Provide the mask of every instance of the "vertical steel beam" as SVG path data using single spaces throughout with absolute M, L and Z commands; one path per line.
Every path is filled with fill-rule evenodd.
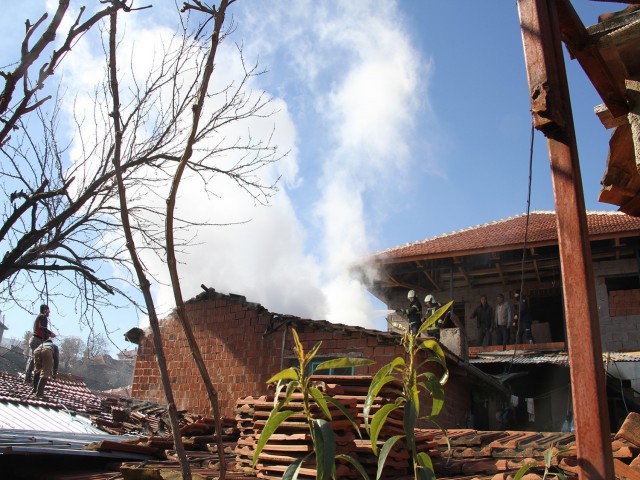
M 605 382 L 593 271 L 581 177 L 567 80 L 555 2 L 564 0 L 518 0 L 518 5 L 534 125 L 547 136 L 556 211 L 566 319 L 578 463 L 581 479 L 607 480 L 614 478 L 614 474 Z

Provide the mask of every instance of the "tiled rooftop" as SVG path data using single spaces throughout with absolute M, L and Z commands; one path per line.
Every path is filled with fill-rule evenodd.
M 387 258 L 398 258 L 439 254 L 444 253 L 451 254 L 455 252 L 471 252 L 502 247 L 521 246 L 524 240 L 527 217 L 524 213 L 513 217 L 441 235 L 427 239 L 387 249 L 374 254 L 374 258 L 382 259 Z M 618 212 L 588 211 L 587 216 L 589 236 L 593 238 L 604 238 L 615 237 L 620 235 L 629 236 L 640 234 L 640 217 L 634 217 Z M 527 237 L 527 242 L 532 246 L 539 244 L 548 244 L 557 242 L 556 212 L 546 211 L 536 211 L 530 213 Z

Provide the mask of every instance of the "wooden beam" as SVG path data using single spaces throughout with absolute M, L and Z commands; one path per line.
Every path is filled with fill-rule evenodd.
M 463 267 L 459 266 L 458 269 L 459 271 L 462 275 L 467 283 L 467 284 L 469 287 L 473 287 L 473 284 L 469 276 Z
M 569 50 L 576 58 L 610 112 L 614 118 L 628 113 L 629 109 L 625 94 L 624 85 L 619 85 L 614 81 L 614 77 L 609 70 L 608 65 L 602 57 L 598 49 L 590 40 L 589 34 L 569 0 L 556 0 L 554 4 L 557 13 L 558 23 L 563 40 Z
M 538 267 L 538 263 L 537 260 L 533 260 L 533 265 L 536 275 L 538 282 L 541 282 L 540 272 Z
M 570 99 L 560 35 L 560 31 L 573 42 L 581 54 L 585 52 L 584 33 L 579 28 L 575 12 L 567 0 L 517 0 L 534 124 L 547 138 L 557 217 L 557 224 L 567 330 L 572 396 L 576 433 L 577 459 L 580 479 L 599 480 L 614 479 L 614 472 L 599 322 L 584 199 Z M 603 99 L 611 110 L 625 107 L 618 96 L 602 91 L 608 97 Z M 595 87 L 607 91 L 610 87 L 603 76 L 597 79 L 603 82 Z M 582 56 L 592 61 L 593 57 Z

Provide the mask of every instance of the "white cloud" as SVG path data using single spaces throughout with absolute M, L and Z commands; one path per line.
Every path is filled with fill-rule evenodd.
M 261 171 L 260 176 L 266 181 L 281 177 L 280 190 L 267 207 L 258 206 L 229 179 L 219 177 L 209 186 L 216 196 L 207 196 L 190 176 L 180 187 L 176 216 L 187 216 L 192 221 L 225 223 L 245 221 L 249 223 L 199 229 L 187 252 L 179 256 L 179 270 L 185 299 L 199 293 L 201 283 L 224 292 L 239 293 L 275 312 L 381 328 L 385 326 L 373 323 L 374 311 L 364 287 L 348 275 L 348 268 L 370 248 L 368 216 L 387 213 L 370 211 L 365 196 L 388 190 L 388 181 L 409 169 L 414 117 L 422 106 L 429 67 L 412 46 L 394 2 L 322 2 L 268 3 L 247 1 L 233 5 L 248 62 L 259 53 L 261 65 L 271 71 L 250 84 L 257 91 L 265 87 L 274 99 L 275 115 L 225 127 L 218 135 L 229 142 L 250 132 L 254 138 L 266 138 L 274 131 L 274 142 L 290 154 L 283 160 Z M 121 21 L 126 37 L 120 48 L 124 55 L 120 63 L 123 73 L 130 63 L 142 71 L 155 59 L 152 53 L 171 39 L 171 32 L 167 27 L 153 24 L 143 11 Z M 76 48 L 65 69 L 76 84 L 87 86 L 104 70 L 101 48 Z M 218 51 L 213 90 L 240 78 L 240 66 L 232 36 Z M 313 192 L 310 209 L 293 204 L 291 190 L 303 187 Z M 169 287 L 157 285 L 158 311 L 165 311 L 174 304 Z M 165 282 L 169 282 L 164 263 L 145 257 L 146 264 Z M 301 123 L 311 119 L 322 131 L 301 131 Z M 306 141 L 312 137 L 320 147 L 312 151 Z M 220 161 L 228 164 L 238 158 L 232 156 Z M 311 244 L 322 250 L 309 252 Z

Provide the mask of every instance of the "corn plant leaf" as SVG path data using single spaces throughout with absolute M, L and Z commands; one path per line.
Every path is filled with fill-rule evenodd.
M 451 300 L 450 302 L 436 310 L 429 318 L 425 320 L 418 330 L 418 336 L 425 330 L 430 327 L 438 321 L 447 311 L 453 303 Z
M 327 370 L 333 368 L 343 368 L 372 365 L 376 362 L 368 359 L 343 357 L 326 361 L 321 363 L 316 367 L 315 371 L 323 370 Z
M 530 463 L 524 465 L 519 469 L 514 477 L 514 480 L 519 480 L 532 468 L 537 465 L 534 463 Z
M 404 437 L 403 435 L 398 435 L 388 438 L 381 449 L 380 454 L 378 460 L 378 466 L 377 471 L 376 480 L 379 480 L 381 477 L 386 459 L 389 453 L 398 440 Z
M 336 446 L 334 433 L 330 425 L 326 420 L 320 419 L 313 419 L 314 439 L 314 447 L 316 454 L 316 458 L 317 478 L 323 480 L 329 480 L 333 470 L 336 452 Z
M 272 383 L 276 382 L 280 380 L 294 380 L 299 381 L 299 373 L 296 368 L 291 367 L 281 371 L 269 379 L 266 383 Z
M 414 458 L 416 454 L 415 435 L 414 430 L 418 413 L 416 409 L 416 406 L 412 399 L 408 399 L 404 407 L 403 423 L 403 427 L 405 434 L 408 447 Z
M 401 370 L 405 365 L 405 360 L 401 357 L 397 357 L 389 363 L 380 368 L 374 376 L 372 380 L 371 385 L 375 384 L 382 378 L 387 376 L 394 370 Z
M 294 350 L 296 357 L 299 361 L 302 371 L 304 371 L 304 366 L 303 368 L 304 360 L 304 352 L 303 347 L 300 341 L 299 336 L 295 328 L 292 328 L 292 332 L 294 340 Z
M 378 456 L 377 447 L 377 439 L 382 428 L 389 414 L 394 410 L 398 409 L 400 407 L 398 405 L 391 403 L 382 406 L 374 416 L 371 424 L 370 431 L 370 436 L 372 449 L 374 454 Z
M 310 387 L 309 391 L 316 403 L 320 408 L 327 418 L 329 420 L 333 419 L 332 418 L 331 414 L 328 408 L 326 400 L 323 394 L 315 387 Z
M 427 339 L 420 343 L 419 347 L 420 349 L 430 351 L 434 353 L 440 361 L 446 364 L 445 354 L 442 348 L 438 342 L 432 339 Z
M 287 410 L 279 412 L 272 411 L 267 420 L 259 439 L 253 456 L 252 465 L 255 467 L 258 457 L 264 446 L 268 441 L 270 437 L 279 426 L 283 422 L 289 417 L 294 414 L 294 411 Z
M 548 470 L 551 466 L 552 461 L 553 457 L 553 448 L 548 448 L 544 453 L 543 458 L 544 456 L 545 464 L 545 465 Z
M 282 478 L 284 480 L 297 480 L 299 472 L 303 462 L 313 454 L 310 453 L 304 457 L 300 458 L 296 460 L 291 464 L 288 467 L 285 471 Z
M 387 376 L 380 378 L 375 384 L 372 382 L 369 388 L 365 401 L 363 409 L 363 413 L 365 422 L 365 427 L 368 432 L 369 430 L 369 413 L 375 399 L 382 387 L 390 382 L 391 382 L 397 379 L 393 376 L 387 375 Z
M 419 383 L 432 395 L 432 402 L 431 417 L 438 416 L 444 405 L 444 398 L 445 396 L 444 389 L 437 377 L 431 372 L 427 372 L 424 376 L 426 377 L 424 382 Z
M 285 398 L 281 400 L 279 407 L 282 408 L 282 406 L 287 406 L 290 401 L 293 394 L 298 387 L 299 386 L 299 382 L 294 380 L 295 381 L 291 381 L 287 384 L 287 388 L 285 394 Z
M 305 356 L 305 367 L 309 364 L 311 360 L 315 357 L 320 348 L 320 347 L 322 343 L 321 341 L 316 343 L 312 349 Z
M 350 421 L 359 437 L 362 439 L 361 432 L 357 422 L 352 415 L 347 409 L 344 405 L 343 405 L 337 400 L 329 396 L 324 397 L 326 401 L 331 403 L 339 409 L 346 417 Z
M 436 480 L 436 478 L 433 466 L 431 459 L 425 452 L 421 452 L 416 455 L 416 461 L 419 467 L 419 471 L 418 478 L 422 480 Z
M 369 480 L 369 477 L 364 468 L 358 460 L 346 454 L 338 454 L 337 456 L 336 454 L 336 459 L 341 459 L 351 463 L 365 480 Z
M 419 399 L 419 394 L 417 378 L 417 371 L 413 369 L 412 374 L 410 395 L 411 393 L 411 400 L 413 404 L 415 411 L 419 412 L 420 408 Z

